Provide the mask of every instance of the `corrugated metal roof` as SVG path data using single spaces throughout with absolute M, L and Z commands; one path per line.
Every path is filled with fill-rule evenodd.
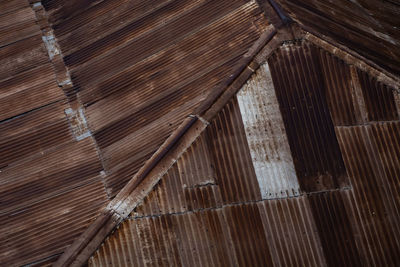
M 283 81 L 275 77 L 279 72 L 272 72 L 275 90 L 291 90 L 293 96 L 304 89 L 294 82 L 302 78 L 302 84 L 312 84 L 310 95 L 318 93 L 312 104 L 325 110 L 325 119 L 330 121 L 331 134 L 336 140 L 350 186 L 329 189 L 322 192 L 313 192 L 294 197 L 264 200 L 260 196 L 236 198 L 236 192 L 246 192 L 250 189 L 259 190 L 255 174 L 243 181 L 241 169 L 250 168 L 245 173 L 253 173 L 250 154 L 246 140 L 246 133 L 235 98 L 216 116 L 206 130 L 161 179 L 154 189 L 135 210 L 104 243 L 89 261 L 90 266 L 121 265 L 145 266 L 149 265 L 236 266 L 331 266 L 346 265 L 357 266 L 395 266 L 399 264 L 400 240 L 399 192 L 400 164 L 400 123 L 398 118 L 394 121 L 366 121 L 368 107 L 360 108 L 360 103 L 365 103 L 370 95 L 365 93 L 371 86 L 361 82 L 363 73 L 305 42 L 284 45 L 268 62 L 281 70 L 286 66 L 286 87 L 278 85 Z M 381 114 L 389 114 L 392 109 L 393 90 L 380 85 L 382 99 Z M 315 112 L 307 112 L 301 122 L 306 125 L 309 117 L 322 115 Z M 298 97 L 292 102 L 295 107 L 303 105 L 305 97 Z M 280 108 L 284 113 L 287 103 L 278 97 Z M 310 70 L 321 73 L 318 83 Z M 345 112 L 354 112 L 360 110 L 353 116 L 346 116 Z M 286 132 L 291 125 L 284 118 Z M 319 142 L 313 138 L 309 140 L 314 146 Z M 191 184 L 195 191 L 186 191 Z M 296 169 L 300 181 L 301 172 Z M 245 187 L 248 182 L 255 186 Z M 308 159 L 302 158 L 301 165 Z M 293 59 L 293 65 L 286 64 Z M 348 106 L 343 109 L 336 106 Z M 339 83 L 340 78 L 346 79 Z M 299 73 L 297 77 L 292 73 Z
M 0 4 L 0 109 L 0 180 L 1 188 L 0 213 L 3 217 L 0 231 L 3 235 L 0 262 L 6 265 L 51 262 L 80 234 L 108 200 L 117 193 L 172 132 L 211 92 L 220 91 L 228 85 L 249 61 L 249 50 L 267 28 L 268 23 L 256 1 L 121 1 L 58 1 L 12 0 Z M 10 231 L 10 224 L 19 222 L 14 231 Z M 53 215 L 45 217 L 49 213 L 60 213 L 56 220 Z M 28 213 L 32 220 L 23 220 Z M 86 128 L 87 122 L 91 132 Z
M 269 23 L 282 27 L 276 16 L 267 20 L 256 1 L 237 0 L 233 1 L 138 1 L 46 0 L 42 2 L 46 10 L 35 0 L 11 0 L 0 4 L 0 194 L 0 261 L 0 265 L 49 264 L 83 232 L 109 198 L 116 194 L 180 123 L 189 114 L 206 99 L 212 99 L 231 83 L 247 64 L 255 42 L 264 42 L 260 35 L 266 31 L 271 39 L 276 32 Z M 303 112 L 316 118 L 323 113 L 322 124 L 307 124 L 309 136 L 317 136 L 323 127 L 330 134 L 328 150 L 338 160 L 340 147 L 344 161 L 353 189 L 288 199 L 263 201 L 247 141 L 249 137 L 243 127 L 238 105 L 234 100 L 213 120 L 205 132 L 168 173 L 158 188 L 150 194 L 134 216 L 129 221 L 146 222 L 142 229 L 131 233 L 146 240 L 136 247 L 139 259 L 159 263 L 221 264 L 276 264 L 297 263 L 307 265 L 341 264 L 346 262 L 382 265 L 398 264 L 399 240 L 398 218 L 399 212 L 398 184 L 399 168 L 398 125 L 400 99 L 385 82 L 388 76 L 370 77 L 371 73 L 380 74 L 376 70 L 366 73 L 308 44 L 300 43 L 299 51 L 292 43 L 279 52 L 290 65 L 281 72 L 293 82 L 307 80 L 313 72 L 319 71 L 320 78 L 313 77 L 314 86 L 305 89 L 315 96 L 311 106 L 325 112 Z M 338 36 L 338 40 L 357 48 L 361 54 L 392 70 L 396 68 L 387 53 L 396 57 L 385 42 L 381 42 L 383 61 L 368 49 L 368 45 L 355 46 Z M 156 226 L 166 225 L 156 220 L 163 217 L 176 219 L 171 231 L 180 241 L 173 246 L 175 257 L 168 257 L 169 242 L 161 246 L 165 236 L 156 231 Z M 378 31 L 378 42 L 397 32 L 388 27 L 387 17 L 375 10 L 371 15 L 376 20 L 385 22 Z M 219 219 L 218 234 L 210 235 L 202 225 L 212 226 Z M 290 130 L 283 116 L 292 151 L 297 137 Z M 310 139 L 311 148 L 318 148 L 323 157 L 323 142 Z M 278 34 L 300 37 L 293 30 L 280 30 Z M 365 162 L 372 165 L 371 173 L 362 174 Z M 280 36 L 270 43 L 278 44 L 284 40 Z M 236 83 L 242 83 L 249 77 L 244 74 Z M 383 30 L 392 30 L 389 35 L 379 35 Z M 372 156 L 359 155 L 360 151 L 370 152 Z M 266 225 L 265 220 L 274 220 L 275 225 Z M 280 88 L 278 92 L 289 91 L 294 88 Z M 236 231 L 235 225 L 241 225 L 244 231 Z M 215 213 L 208 219 L 200 214 Z M 339 179 L 345 177 L 340 166 Z M 316 156 L 314 163 L 318 165 L 321 160 Z M 217 250 L 209 250 L 207 246 L 216 246 Z M 280 229 L 284 235 L 274 235 Z M 99 218 L 110 215 L 102 212 Z M 93 135 L 86 128 L 87 121 Z M 296 107 L 307 108 L 303 103 Z M 275 211 L 282 215 L 278 220 Z
M 95 1 L 89 7 L 76 0 L 67 4 L 57 1 L 43 1 L 44 5 L 64 56 L 64 60 L 71 73 L 72 80 L 81 102 L 86 108 L 87 121 L 101 152 L 106 173 L 105 182 L 109 195 L 114 196 L 156 150 L 179 124 L 213 90 L 225 87 L 243 66 L 239 59 L 244 55 L 265 29 L 268 24 L 261 10 L 255 1 L 236 0 L 232 1 L 141 1 Z M 80 6 L 85 8 L 77 12 Z
M 400 51 L 398 48 L 400 44 L 400 28 L 395 25 L 400 25 L 400 8 L 397 1 L 378 1 L 374 0 L 352 1 L 340 0 L 334 1 L 312 0 L 299 1 L 295 0 L 276 0 L 288 14 L 293 19 L 307 30 L 346 46 L 360 54 L 375 63 L 398 76 L 400 73 Z

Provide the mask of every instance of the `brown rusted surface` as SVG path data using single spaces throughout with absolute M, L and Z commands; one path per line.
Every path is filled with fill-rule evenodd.
M 287 44 L 279 49 L 268 61 L 276 90 L 277 97 L 285 126 L 293 158 L 301 189 L 308 192 L 338 188 L 345 185 L 346 172 L 335 134 L 326 99 L 326 93 L 318 50 L 312 45 L 306 42 Z
M 43 1 L 49 20 L 64 56 L 64 62 L 69 69 L 74 87 L 82 104 L 86 107 L 85 112 L 89 126 L 99 146 L 105 168 L 105 185 L 110 196 L 115 196 L 180 123 L 187 116 L 212 92 L 226 87 L 247 63 L 243 59 L 249 60 L 248 51 L 269 25 L 262 11 L 256 2 L 243 0 L 227 1 L 126 1 L 73 1 L 67 4 L 57 1 Z
M 89 261 L 90 266 L 124 265 L 143 266 L 165 265 L 172 266 L 264 266 L 268 265 L 279 266 L 395 266 L 399 264 L 400 241 L 399 223 L 400 127 L 399 120 L 383 121 L 368 120 L 369 107 L 360 108 L 360 104 L 368 101 L 365 91 L 373 89 L 382 95 L 380 110 L 392 110 L 392 95 L 377 90 L 387 90 L 385 86 L 375 87 L 360 82 L 362 72 L 306 42 L 284 45 L 268 62 L 276 68 L 285 68 L 286 83 L 295 88 L 301 88 L 298 84 L 309 85 L 308 95 L 312 100 L 307 107 L 318 107 L 321 112 L 303 112 L 302 127 L 311 127 L 310 134 L 318 133 L 317 122 L 307 125 L 307 121 L 319 116 L 327 116 L 318 124 L 329 122 L 330 134 L 335 140 L 337 148 L 329 151 L 329 144 L 320 144 L 330 156 L 340 155 L 345 177 L 352 186 L 327 188 L 322 192 L 313 192 L 295 197 L 265 200 L 259 195 L 254 198 L 250 189 L 259 190 L 255 175 L 242 179 L 253 171 L 245 133 L 237 104 L 234 98 L 220 111 L 207 128 L 168 171 L 134 211 L 102 245 Z M 274 87 L 278 96 L 285 88 L 278 85 L 283 82 L 274 78 Z M 297 97 L 292 102 L 295 107 L 303 105 L 305 97 Z M 307 158 L 298 158 L 298 164 L 310 164 Z M 323 157 L 318 157 L 311 162 L 323 165 Z M 315 138 L 311 138 L 311 144 L 303 149 L 314 149 Z M 286 130 L 293 126 L 291 121 L 285 123 Z M 302 172 L 296 169 L 300 182 Z M 368 81 L 374 81 L 371 77 L 366 76 Z
M 53 263 L 63 251 L 89 224 L 107 200 L 105 190 L 99 174 L 103 169 L 93 142 L 89 138 L 78 142 L 74 138 L 65 111 L 70 108 L 63 91 L 59 85 L 59 77 L 50 59 L 49 48 L 43 40 L 43 34 L 38 24 L 36 14 L 26 0 L 2 1 L 0 6 L 0 153 L 0 266 L 18 266 L 26 264 L 46 265 Z
M 180 156 L 200 135 L 208 124 L 206 120 L 200 116 L 196 115 L 186 119 L 174 132 L 119 193 L 108 206 L 104 213 L 114 217 L 106 220 L 97 219 L 81 236 L 62 256 L 57 262 L 55 266 L 79 266 L 84 264 L 109 233 L 119 220 L 125 218 L 146 197 L 161 178 L 173 165 Z M 265 55 L 269 55 L 277 45 L 277 40 L 271 40 L 273 48 L 268 49 L 269 43 L 265 44 L 269 39 L 262 36 L 250 50 L 246 57 L 253 56 L 253 61 L 249 65 L 257 64 Z M 226 95 L 230 96 L 242 86 L 242 82 L 233 82 L 231 86 L 217 99 L 227 99 Z M 231 127 L 235 127 L 241 125 L 240 120 L 236 117 Z M 209 108 L 212 112 L 216 112 L 217 108 L 221 109 L 223 106 L 219 105 L 215 105 Z M 245 141 L 241 139 L 242 145 L 242 150 L 238 153 L 246 152 L 248 146 L 243 146 Z M 261 46 L 266 45 L 257 56 L 253 54 L 260 50 L 257 46 Z M 240 74 L 235 80 L 243 81 Z M 240 128 L 231 130 L 236 133 Z M 252 68 L 246 68 L 245 71 L 252 70 Z M 215 99 L 214 94 L 209 97 Z M 174 147 L 175 141 L 180 141 L 176 143 L 176 147 Z M 256 188 L 251 190 L 258 192 Z
M 311 186 L 325 191 L 337 187 L 338 191 L 286 199 L 264 200 L 260 192 L 239 110 L 234 95 L 254 72 L 283 41 L 303 38 L 303 33 L 294 25 L 284 28 L 285 20 L 277 16 L 274 1 L 187 1 L 139 1 L 45 0 L 41 4 L 34 0 L 13 0 L 0 3 L 0 222 L 0 265 L 9 266 L 27 264 L 48 265 L 56 261 L 64 249 L 73 244 L 58 265 L 83 265 L 105 238 L 131 211 L 143 201 L 129 219 L 137 231 L 130 230 L 135 240 L 119 255 L 117 243 L 105 247 L 113 265 L 123 265 L 128 258 L 140 265 L 293 265 L 314 266 L 354 264 L 373 265 L 398 265 L 399 243 L 398 239 L 399 113 L 398 79 L 389 73 L 382 74 L 372 61 L 355 61 L 343 51 L 327 49 L 344 61 L 317 49 L 311 61 L 289 61 L 293 72 L 308 84 L 313 84 L 311 94 L 318 95 L 311 104 L 322 112 L 309 113 L 323 118 L 302 126 L 312 127 L 311 134 L 327 128 L 327 153 L 338 159 L 338 146 L 334 141 L 337 134 L 342 156 L 353 186 L 352 190 L 343 190 L 342 184 L 321 188 L 311 181 Z M 393 62 L 387 59 L 387 50 L 380 51 L 381 59 L 356 47 L 359 53 L 393 72 Z M 125 189 L 100 213 L 102 208 L 121 188 Z M 310 75 L 319 65 L 319 79 Z M 321 47 L 329 47 L 314 38 L 312 42 Z M 306 165 L 308 158 L 301 158 L 297 164 Z M 378 34 L 378 38 L 389 40 L 386 35 Z M 289 82 L 299 81 L 288 74 Z M 341 180 L 347 175 L 338 171 Z M 270 44 L 260 51 L 265 41 Z M 195 110 L 196 117 L 187 118 Z M 326 145 L 317 139 L 317 146 Z M 359 175 L 365 168 L 370 172 Z M 396 50 L 391 54 L 396 61 Z
M 400 51 L 398 48 L 400 44 L 400 30 L 398 26 L 400 22 L 399 18 L 400 10 L 399 4 L 392 1 L 360 0 L 352 1 L 341 0 L 337 1 L 309 0 L 303 1 L 293 0 L 275 0 L 280 4 L 290 17 L 299 23 L 307 30 L 329 38 L 336 42 L 344 45 L 355 51 L 396 75 L 400 75 Z

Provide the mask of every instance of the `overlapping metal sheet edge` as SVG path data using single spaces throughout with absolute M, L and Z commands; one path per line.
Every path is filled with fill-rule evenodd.
M 399 219 L 398 215 L 399 205 L 399 173 L 400 169 L 399 158 L 400 148 L 399 121 L 388 122 L 365 122 L 361 125 L 334 126 L 351 184 L 351 189 L 312 194 L 291 199 L 271 200 L 259 202 L 257 206 L 264 206 L 270 203 L 277 202 L 278 207 L 287 201 L 298 202 L 303 209 L 295 210 L 291 205 L 283 207 L 284 218 L 279 221 L 273 231 L 276 236 L 272 246 L 279 249 L 271 252 L 271 248 L 268 249 L 276 266 L 299 263 L 320 266 L 332 264 L 348 264 L 367 266 L 385 265 L 394 266 L 398 265 L 399 241 Z M 223 257 L 213 259 L 213 251 L 209 252 L 200 249 L 214 244 L 196 242 L 195 236 L 199 235 L 203 237 L 208 234 L 197 225 L 194 217 L 201 221 L 205 220 L 201 213 L 205 214 L 215 208 L 200 208 L 194 211 L 175 210 L 170 209 L 163 214 L 157 205 L 170 196 L 157 193 L 158 188 L 149 196 L 152 200 L 144 202 L 144 208 L 140 208 L 138 213 L 120 226 L 133 225 L 123 239 L 131 245 L 119 244 L 118 237 L 112 235 L 90 261 L 93 266 L 104 266 L 106 260 L 124 265 L 124 260 L 130 259 L 129 253 L 134 253 L 132 257 L 141 260 L 135 264 L 174 264 L 179 266 L 182 262 L 194 265 L 208 264 L 223 261 Z M 227 248 L 232 254 L 232 262 L 222 262 L 237 264 L 246 257 L 255 256 L 259 248 L 254 240 L 246 240 L 246 232 L 235 232 L 247 246 L 253 246 L 254 252 L 244 252 L 239 248 L 239 256 L 233 256 L 234 246 L 231 236 L 219 244 Z M 177 233 L 194 243 L 186 245 L 194 250 L 187 252 L 170 242 L 180 241 L 171 227 L 171 222 L 165 224 L 163 220 L 175 220 L 167 217 L 187 216 L 187 218 L 178 219 L 178 225 L 184 229 Z M 300 231 L 285 242 L 281 238 L 288 237 L 275 232 L 293 221 L 292 226 L 287 226 L 288 231 L 304 226 L 314 237 L 313 245 L 307 244 L 309 236 Z M 234 204 L 243 213 L 242 220 L 246 220 L 251 212 L 244 206 L 255 204 L 243 202 Z M 190 160 L 189 164 L 208 165 L 204 155 L 197 160 Z M 163 233 L 152 239 L 151 234 L 158 227 L 164 227 Z M 181 191 L 181 184 L 169 184 L 170 192 Z M 199 250 L 199 255 L 203 255 L 205 260 L 201 262 L 202 257 L 198 255 L 192 263 L 189 254 Z M 295 254 L 305 246 L 312 247 L 306 254 Z M 145 247 L 134 242 L 141 237 L 145 239 Z M 366 159 L 374 169 L 365 172 Z M 167 251 L 175 255 L 172 257 L 163 257 Z M 275 212 L 267 220 L 277 220 Z M 217 206 L 216 210 L 225 209 L 225 205 Z M 161 180 L 159 187 L 165 187 L 165 181 Z M 339 77 L 334 72 L 331 81 Z M 359 176 L 361 170 L 369 175 Z M 254 228 L 255 222 L 247 222 Z M 344 91 L 344 97 L 349 97 L 348 93 Z M 146 219 L 146 226 L 140 225 Z M 121 235 L 118 229 L 114 235 Z M 146 233 L 142 236 L 138 236 L 142 231 Z M 203 198 L 209 194 L 201 193 Z M 154 219 L 159 221 L 153 226 Z M 120 245 L 125 247 L 122 253 Z M 246 258 L 250 262 L 255 258 Z M 345 66 L 345 71 L 352 71 Z M 173 246 L 175 252 L 169 251 Z M 345 109 L 335 111 L 345 112 Z M 184 197 L 176 194 L 177 198 Z M 190 213 L 198 216 L 186 215 Z M 107 242 L 113 242 L 112 246 Z

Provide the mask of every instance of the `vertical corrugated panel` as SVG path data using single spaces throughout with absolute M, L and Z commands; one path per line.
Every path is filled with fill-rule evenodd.
M 309 196 L 310 206 L 320 238 L 328 266 L 362 266 L 349 219 L 346 211 L 345 202 L 342 200 L 341 191 L 331 191 L 322 193 L 312 194 Z
M 233 203 L 237 202 L 262 199 L 256 175 L 253 166 L 239 107 L 236 97 L 227 104 L 211 123 L 207 130 L 207 138 L 217 175 L 217 183 L 221 188 L 221 192 L 224 203 Z
M 307 197 L 273 200 L 268 200 L 256 203 L 245 203 L 225 206 L 220 208 L 191 212 L 127 219 L 104 243 L 89 261 L 89 266 L 236 266 L 326 266 L 325 260 L 318 235 L 313 221 L 313 217 Z
M 216 181 L 216 176 L 206 142 L 203 134 L 181 157 L 162 178 L 153 191 L 144 199 L 142 204 L 138 206 L 135 212 L 135 216 L 139 216 L 180 212 L 203 209 L 222 205 L 220 188 Z
M 269 200 L 258 203 L 259 208 L 267 240 L 274 265 L 275 266 L 326 266 L 325 258 L 321 244 L 321 241 L 313 219 L 313 215 L 307 197 L 303 196 L 299 197 L 278 200 Z
M 233 246 L 222 210 L 208 210 L 205 211 L 175 215 L 166 215 L 127 220 L 122 225 L 104 244 L 89 261 L 90 266 L 207 266 L 237 266 L 236 257 Z
M 354 92 L 352 83 L 352 79 L 350 71 L 350 67 L 341 60 L 329 53 L 320 49 L 320 60 L 324 79 L 326 99 L 332 119 L 334 125 L 353 125 L 358 124 L 359 120 L 357 117 L 357 110 L 354 103 Z
M 238 266 L 268 266 L 272 265 L 272 261 L 271 254 L 264 231 L 260 213 L 256 204 L 250 204 L 248 205 L 240 205 L 228 206 L 223 208 L 224 213 L 237 257 Z
M 399 119 L 392 89 L 384 84 L 380 82 L 376 81 L 376 79 L 370 76 L 366 73 L 358 69 L 358 76 L 360 81 L 361 87 L 363 93 L 368 114 L 368 119 L 371 121 L 384 121 L 397 120 Z
M 260 188 L 260 191 L 263 199 L 268 199 L 299 195 L 300 190 L 286 133 L 275 92 L 268 64 L 264 64 L 258 70 L 238 93 L 237 97 L 249 147 L 251 153 L 252 161 Z
M 346 173 L 342 158 L 325 98 L 325 93 L 318 51 L 314 46 L 304 42 L 297 44 L 290 44 L 281 48 L 268 60 L 274 84 L 290 145 L 296 170 L 302 190 L 309 192 L 338 188 L 344 184 Z
M 400 147 L 399 122 L 394 123 L 381 123 L 363 126 L 345 127 L 337 127 L 337 131 L 346 166 L 350 176 L 354 195 L 350 197 L 347 206 L 356 212 L 353 224 L 362 233 L 360 249 L 364 249 L 360 252 L 371 262 L 385 266 L 399 266 L 400 241 L 399 190 L 399 159 Z

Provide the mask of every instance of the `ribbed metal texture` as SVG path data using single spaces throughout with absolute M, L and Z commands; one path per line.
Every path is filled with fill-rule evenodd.
M 237 100 L 233 99 L 213 121 L 207 129 L 173 166 L 161 180 L 156 189 L 149 194 L 135 211 L 135 216 L 140 216 L 182 212 L 217 207 L 227 203 L 260 200 L 261 196 L 260 191 L 253 167 L 242 123 Z
M 343 185 L 346 175 L 345 169 L 326 100 L 325 86 L 323 80 L 323 75 L 319 58 L 319 51 L 313 46 L 307 43 L 288 44 L 277 51 L 268 61 L 276 91 L 277 97 L 285 126 L 293 158 L 301 189 L 308 192 L 338 188 Z
M 396 106 L 392 89 L 370 77 L 365 73 L 359 70 L 357 72 L 362 90 L 364 98 L 369 121 L 383 121 L 398 120 L 399 116 L 397 112 Z
M 109 196 L 114 196 L 156 150 L 187 115 L 213 90 L 225 87 L 243 66 L 240 59 L 258 38 L 268 24 L 261 10 L 255 1 L 238 0 L 232 1 L 187 0 L 171 1 L 89 1 L 85 4 L 81 1 L 72 1 L 67 4 L 61 1 L 43 1 L 64 56 L 64 61 L 71 72 L 72 80 L 80 100 L 86 108 L 87 119 L 101 152 L 106 173 L 105 182 Z
M 307 198 L 302 197 L 293 199 L 263 201 L 256 203 L 245 203 L 200 211 L 138 218 L 125 221 L 89 261 L 89 266 L 238 266 L 325 266 L 324 257 L 318 235 L 316 232 Z
M 320 192 L 314 192 L 294 197 L 264 200 L 259 197 L 232 197 L 246 194 L 251 187 L 245 187 L 248 178 L 242 180 L 242 170 L 250 166 L 246 173 L 252 172 L 250 149 L 245 148 L 246 132 L 239 115 L 235 120 L 231 114 L 241 114 L 237 101 L 230 102 L 208 127 L 206 131 L 167 173 L 139 207 L 104 243 L 89 261 L 89 266 L 161 266 L 332 266 L 399 266 L 400 248 L 400 121 L 368 121 L 366 101 L 369 96 L 363 93 L 371 87 L 360 82 L 361 74 L 352 66 L 348 66 L 333 56 L 302 43 L 284 47 L 278 53 L 284 58 L 274 62 L 276 68 L 286 66 L 287 72 L 299 73 L 298 78 L 287 74 L 288 83 L 292 85 L 302 76 L 304 84 L 314 84 L 316 77 L 302 74 L 313 69 L 320 71 L 319 91 L 320 95 L 312 104 L 316 106 L 325 105 L 326 118 L 334 117 L 330 123 L 333 135 L 336 140 L 350 186 Z M 392 96 L 388 95 L 380 102 L 385 104 L 380 110 L 391 110 Z M 302 64 L 292 63 L 296 69 L 286 63 L 291 54 L 297 60 L 303 58 Z M 319 113 L 304 113 L 303 128 L 309 117 L 320 115 Z M 302 106 L 305 99 L 300 97 L 293 102 L 297 108 Z M 310 63 L 307 58 L 311 50 L 315 60 Z M 246 151 L 248 157 L 239 156 L 236 151 Z M 251 176 L 257 186 L 256 174 Z M 197 191 L 186 191 L 190 186 Z M 355 112 L 354 116 L 345 112 Z M 314 131 L 319 128 L 313 125 Z M 290 126 L 285 122 L 286 129 Z
M 334 125 L 337 126 L 341 125 L 341 126 L 358 124 L 363 122 L 360 115 L 356 99 L 357 95 L 356 88 L 354 88 L 350 67 L 340 60 L 331 54 L 320 49 L 320 54 L 321 66 L 323 73 L 327 103 L 329 107 L 330 114 Z
M 0 122 L 9 118 L 64 98 L 63 92 L 58 87 L 55 81 L 55 74 L 49 61 L 46 49 L 42 40 L 40 29 L 36 22 L 35 14 L 29 5 L 27 1 L 20 0 L 18 1 L 3 1 L 0 5 L 0 94 Z
M 337 132 L 353 188 L 352 193 L 346 206 L 351 207 L 355 222 L 353 223 L 361 236 L 358 241 L 362 244 L 362 253 L 369 265 L 373 263 L 378 265 L 395 266 L 399 264 L 400 218 L 399 214 L 400 206 L 399 189 L 400 173 L 400 130 L 400 122 L 391 122 L 389 123 L 375 123 L 363 126 L 343 127 L 337 127 Z
M 308 30 L 330 38 L 336 42 L 342 44 L 384 68 L 398 75 L 400 74 L 400 51 L 398 48 L 400 44 L 400 28 L 396 26 L 400 24 L 400 7 L 397 1 L 383 1 L 371 0 L 353 1 L 339 0 L 335 1 L 315 0 L 276 0 L 276 2 L 282 6 L 285 12 L 293 19 Z
M 252 158 L 253 165 L 256 173 L 261 193 L 263 199 L 272 198 L 279 198 L 298 195 L 300 194 L 300 190 L 286 133 L 275 92 L 268 64 L 264 64 L 259 69 L 246 84 L 237 94 L 238 101 Z
M 93 142 L 89 138 L 77 143 L 71 131 L 71 126 L 64 109 L 70 108 L 62 89 L 58 86 L 55 68 L 50 61 L 34 11 L 26 0 L 14 0 L 0 2 L 0 266 L 16 266 L 35 263 L 42 265 L 53 262 L 74 239 L 81 234 L 108 199 L 99 175 L 102 168 Z

